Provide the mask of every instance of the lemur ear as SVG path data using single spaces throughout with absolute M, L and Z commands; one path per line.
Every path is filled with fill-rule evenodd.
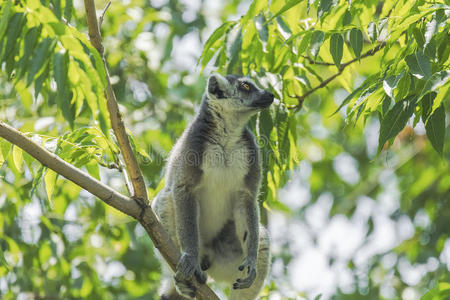
M 212 73 L 208 79 L 207 86 L 207 92 L 208 98 L 213 99 L 219 99 L 226 98 L 226 88 L 228 84 L 229 84 L 227 79 L 221 75 L 216 73 Z

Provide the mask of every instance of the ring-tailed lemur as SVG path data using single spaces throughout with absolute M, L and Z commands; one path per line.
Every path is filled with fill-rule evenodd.
M 273 93 L 257 88 L 248 78 L 231 75 L 224 77 L 215 73 L 208 78 L 207 86 L 200 109 L 194 120 L 186 129 L 172 150 L 168 160 L 165 187 L 159 192 L 152 205 L 163 225 L 175 241 L 181 252 L 181 257 L 173 280 L 169 277 L 162 289 L 162 299 L 182 299 L 195 297 L 194 278 L 203 284 L 206 280 L 206 273 L 215 280 L 232 284 L 232 288 L 230 299 L 237 300 L 255 299 L 262 287 L 268 272 L 270 256 L 268 232 L 259 224 L 259 213 L 257 199 L 260 185 L 261 173 L 258 148 L 253 135 L 246 125 L 252 115 L 270 106 L 274 99 Z

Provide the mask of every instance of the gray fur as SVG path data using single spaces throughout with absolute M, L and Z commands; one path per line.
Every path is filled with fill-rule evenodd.
M 261 178 L 259 151 L 253 135 L 246 126 L 250 117 L 273 103 L 273 94 L 258 88 L 247 78 L 234 75 L 221 76 L 213 73 L 208 80 L 206 91 L 199 111 L 193 122 L 189 125 L 175 145 L 169 157 L 166 175 L 166 185 L 153 201 L 152 205 L 160 220 L 180 249 L 182 254 L 173 280 L 168 280 L 161 290 L 163 299 L 176 299 L 181 296 L 189 298 L 195 298 L 195 290 L 191 280 L 206 281 L 206 273 L 215 280 L 232 284 L 231 299 L 248 300 L 255 299 L 263 285 L 268 272 L 270 258 L 269 239 L 266 231 L 259 223 L 259 213 L 257 201 Z

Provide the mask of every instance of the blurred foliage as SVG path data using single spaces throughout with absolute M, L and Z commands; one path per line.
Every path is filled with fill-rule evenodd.
M 310 217 L 312 208 L 326 195 L 333 196 L 328 221 L 343 216 L 350 221 L 361 208 L 363 196 L 380 204 L 383 195 L 389 194 L 388 218 L 396 223 L 406 219 L 414 226 L 414 233 L 391 248 L 375 253 L 361 271 L 354 256 L 343 260 L 355 280 L 350 290 L 335 288 L 334 299 L 358 299 L 401 298 L 412 291 L 426 299 L 448 298 L 450 254 L 445 262 L 445 251 L 450 251 L 450 207 L 449 140 L 446 134 L 449 110 L 449 7 L 442 1 L 346 1 L 340 0 L 274 1 L 157 1 L 130 0 L 113 3 L 106 13 L 101 29 L 109 73 L 152 197 L 160 188 L 164 162 L 173 144 L 193 115 L 205 85 L 204 76 L 212 70 L 248 75 L 262 86 L 273 91 L 279 102 L 250 121 L 262 149 L 265 177 L 261 197 L 263 216 L 281 212 L 292 224 Z M 75 298 L 92 299 L 155 299 L 160 275 L 152 244 L 141 227 L 35 161 L 20 149 L 0 138 L 0 298 L 5 299 Z M 0 1 L 0 119 L 21 130 L 56 154 L 125 193 L 121 159 L 110 126 L 103 89 L 105 70 L 98 54 L 88 41 L 84 9 L 81 1 L 63 0 Z M 274 261 L 282 261 L 283 271 L 273 274 L 264 294 L 286 297 L 312 297 L 311 291 L 297 291 L 286 283 L 296 255 L 291 242 L 274 240 Z M 426 272 L 415 285 L 403 279 L 401 267 L 403 258 L 417 268 L 435 260 L 439 265 Z M 299 172 L 307 194 L 291 203 L 282 199 L 280 189 L 293 183 Z M 363 246 L 369 244 L 377 229 L 376 213 L 372 212 L 368 218 Z M 351 177 L 337 166 L 342 159 L 347 166 L 356 170 Z M 340 258 L 329 252 L 329 266 L 333 267 Z M 388 255 L 395 255 L 395 262 L 387 266 L 383 262 Z M 98 15 L 107 2 L 98 1 Z M 322 233 L 316 232 L 313 240 L 319 240 Z M 390 293 L 383 292 L 388 280 Z

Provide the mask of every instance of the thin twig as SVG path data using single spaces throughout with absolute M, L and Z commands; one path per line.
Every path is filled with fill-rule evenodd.
M 111 1 L 109 1 L 106 5 L 102 13 L 99 18 L 99 27 L 101 27 L 104 19 L 104 16 L 107 10 L 111 4 Z
M 104 56 L 104 47 L 103 47 L 95 10 L 95 5 L 93 0 L 84 0 L 90 40 L 92 44 L 98 51 L 103 61 L 105 69 L 107 86 L 106 89 L 107 105 L 111 121 L 111 125 L 113 129 L 122 155 L 133 186 L 133 197 L 143 206 L 148 205 L 148 200 L 147 191 L 142 173 L 135 155 L 132 149 L 119 108 L 115 94 L 111 84 L 107 66 Z
M 333 63 L 317 61 L 313 60 L 312 58 L 307 55 L 302 55 L 302 57 L 306 59 L 311 64 L 321 65 L 328 66 L 334 66 L 335 64 Z
M 382 42 L 374 48 L 366 52 L 358 58 L 353 59 L 347 62 L 340 65 L 339 70 L 338 72 L 320 83 L 319 85 L 307 91 L 302 95 L 300 96 L 296 96 L 298 103 L 297 105 L 287 107 L 290 109 L 294 109 L 296 111 L 300 110 L 302 108 L 305 98 L 307 97 L 319 89 L 323 88 L 324 87 L 333 80 L 340 75 L 341 75 L 345 68 L 351 64 L 364 58 L 370 56 L 372 56 L 380 50 L 385 47 L 386 43 Z
M 132 183 L 130 181 L 129 176 L 126 169 L 122 167 L 122 163 L 120 160 L 121 169 L 125 182 L 126 187 L 129 194 L 131 195 L 133 190 Z

